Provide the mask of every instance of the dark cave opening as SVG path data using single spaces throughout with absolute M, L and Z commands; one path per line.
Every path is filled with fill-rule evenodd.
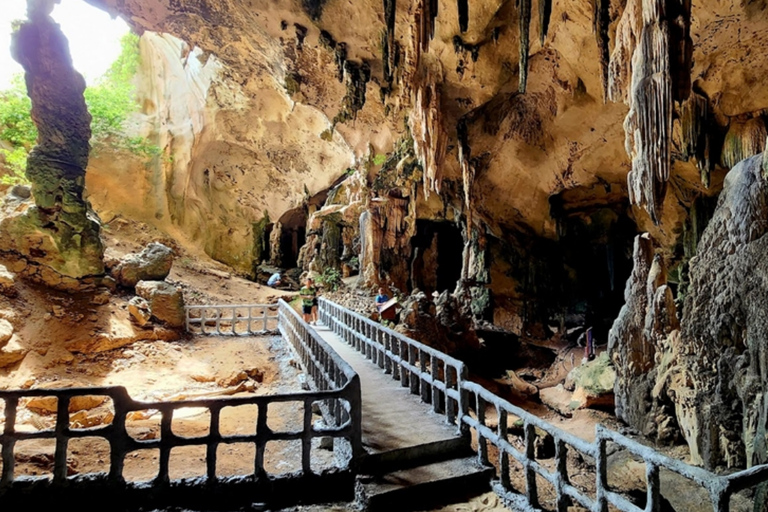
M 453 291 L 461 275 L 462 265 L 462 256 L 464 243 L 460 228 L 454 224 L 446 221 L 420 220 L 416 224 L 416 234 L 411 240 L 413 251 L 411 266 L 411 279 L 410 286 L 411 290 L 418 289 L 429 295 L 434 292 Z
M 298 264 L 299 251 L 306 241 L 306 227 L 308 216 L 307 208 L 304 206 L 289 210 L 282 215 L 279 221 L 281 228 L 279 243 L 279 261 L 275 261 L 283 268 L 295 268 Z
M 560 236 L 557 243 L 562 256 L 563 292 L 566 326 L 582 325 L 586 327 L 593 327 L 593 335 L 598 344 L 607 343 L 608 333 L 624 302 L 624 292 L 625 284 L 632 271 L 632 249 L 638 226 L 628 217 L 626 207 L 621 205 L 572 210 L 557 218 Z

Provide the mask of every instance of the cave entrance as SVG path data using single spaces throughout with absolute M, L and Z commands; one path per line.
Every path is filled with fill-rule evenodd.
M 308 212 L 306 206 L 300 207 L 286 211 L 280 218 L 279 222 L 281 226 L 281 230 L 279 242 L 279 261 L 274 262 L 283 268 L 294 268 L 298 266 L 298 261 L 299 251 L 306 241 L 306 228 L 308 216 Z
M 464 243 L 460 228 L 454 224 L 446 221 L 416 220 L 416 235 L 412 238 L 413 258 L 411 268 L 411 291 L 416 288 L 429 294 L 436 291 L 440 293 L 446 290 L 453 291 L 461 275 L 462 265 L 462 258 Z
M 599 208 L 591 211 L 570 214 L 560 219 L 560 237 L 559 244 L 563 262 L 566 317 L 587 327 L 592 326 L 596 341 L 600 344 L 607 342 L 608 332 L 623 305 L 625 284 L 632 271 L 632 249 L 637 230 L 636 224 L 621 210 L 609 208 Z

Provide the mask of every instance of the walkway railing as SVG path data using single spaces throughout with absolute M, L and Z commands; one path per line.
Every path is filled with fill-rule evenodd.
M 526 511 L 540 508 L 540 482 L 550 485 L 554 492 L 556 510 L 564 512 L 573 501 L 594 512 L 607 512 L 609 504 L 623 512 L 649 512 L 659 510 L 661 503 L 659 471 L 663 468 L 689 479 L 708 492 L 714 512 L 729 512 L 732 494 L 768 482 L 768 465 L 758 466 L 729 475 L 719 475 L 663 455 L 599 424 L 596 428 L 594 442 L 588 442 L 561 430 L 501 398 L 479 385 L 468 380 L 464 363 L 422 344 L 328 300 L 320 298 L 321 320 L 343 339 L 429 404 L 442 413 L 441 400 L 449 400 L 445 409 L 447 421 L 472 435 L 477 445 L 479 462 L 496 466 L 498 480 L 493 487 L 512 508 Z M 646 467 L 646 504 L 643 510 L 609 487 L 607 469 L 607 443 L 614 443 L 643 461 Z M 569 475 L 567 462 L 569 449 L 594 462 L 594 481 L 587 486 L 579 486 L 572 482 L 574 475 Z M 554 463 L 548 467 L 536 456 L 539 433 L 537 429 L 550 435 L 554 442 Z M 524 490 L 515 490 L 513 477 L 522 477 Z M 512 462 L 521 473 L 513 473 Z
M 0 431 L 1 458 L 0 503 L 10 504 L 24 497 L 27 505 L 40 500 L 53 503 L 57 499 L 73 499 L 86 490 L 107 490 L 123 498 L 125 506 L 134 503 L 144 506 L 167 503 L 175 505 L 189 503 L 199 506 L 210 501 L 218 507 L 226 503 L 295 503 L 301 501 L 351 499 L 354 481 L 352 459 L 361 452 L 361 393 L 359 376 L 282 300 L 279 304 L 280 329 L 295 349 L 306 368 L 320 389 L 313 391 L 277 395 L 187 400 L 171 402 L 144 402 L 133 400 L 124 387 L 113 387 L 0 391 L 0 408 L 3 412 Z M 103 438 L 109 445 L 109 458 L 102 462 L 103 470 L 96 473 L 68 476 L 68 444 L 72 439 L 87 438 Z M 55 444 L 52 477 L 16 476 L 17 444 L 31 440 L 53 440 Z M 205 475 L 198 479 L 172 481 L 169 474 L 169 461 L 173 448 L 198 446 L 205 447 Z M 96 397 L 112 405 L 114 417 L 110 424 L 93 428 L 79 428 L 70 415 L 70 403 L 83 396 Z M 217 475 L 218 447 L 237 443 L 254 445 L 255 451 L 252 473 L 246 475 L 222 477 Z M 19 428 L 18 419 L 28 400 L 37 397 L 55 398 L 55 425 L 53 429 L 35 431 L 29 427 Z M 265 468 L 265 453 L 270 442 L 300 441 L 300 451 L 287 453 L 283 458 L 300 457 L 300 471 L 285 475 L 270 474 Z M 126 481 L 124 470 L 126 457 L 133 452 L 155 450 L 159 455 L 159 473 L 151 483 Z M 222 435 L 220 421 L 222 409 L 248 405 L 257 407 L 255 433 L 247 435 Z M 205 409 L 210 419 L 206 435 L 195 437 L 177 435 L 173 430 L 174 414 L 182 409 Z M 142 440 L 133 437 L 126 426 L 130 414 L 136 411 L 156 411 L 160 416 L 160 434 L 158 439 Z M 302 421 L 279 432 L 268 423 L 273 405 L 291 403 L 300 406 Z M 324 461 L 313 461 L 313 448 L 319 438 L 334 438 L 335 464 L 315 471 Z M 323 423 L 313 422 L 313 412 L 318 406 L 331 412 Z M 46 491 L 31 495 L 32 490 Z
M 278 319 L 277 306 L 273 304 L 255 304 L 253 305 L 207 305 L 185 306 L 185 322 L 187 331 L 197 334 L 216 335 L 248 336 L 276 331 L 278 327 Z

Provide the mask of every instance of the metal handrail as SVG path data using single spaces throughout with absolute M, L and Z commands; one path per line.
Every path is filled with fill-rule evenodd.
M 493 487 L 509 506 L 519 510 L 534 510 L 540 508 L 536 477 L 541 476 L 556 489 L 557 511 L 565 511 L 571 502 L 575 502 L 594 512 L 607 512 L 609 504 L 624 512 L 644 512 L 621 495 L 609 488 L 607 474 L 607 442 L 615 443 L 646 463 L 646 512 L 658 510 L 661 504 L 659 470 L 663 468 L 689 479 L 708 492 L 715 512 L 729 512 L 731 495 L 742 490 L 768 483 L 768 464 L 746 469 L 730 475 L 722 475 L 673 459 L 601 425 L 596 425 L 594 441 L 590 443 L 564 431 L 496 395 L 479 384 L 468 381 L 466 364 L 436 350 L 410 339 L 327 299 L 320 298 L 320 313 L 322 320 L 343 339 L 405 386 L 410 382 L 411 392 L 422 396 L 423 402 L 435 404 L 435 389 L 452 397 L 458 397 L 458 420 L 447 413 L 449 423 L 454 424 L 458 421 L 463 432 L 475 432 L 479 462 L 490 465 L 487 441 L 497 448 L 499 456 L 493 465 L 496 469 L 498 479 Z M 572 484 L 567 471 L 567 455 L 569 448 L 593 459 L 595 464 L 595 497 L 590 497 Z M 536 428 L 552 436 L 555 447 L 555 469 L 550 471 L 538 462 L 535 455 Z M 441 360 L 455 369 L 457 377 L 456 388 L 446 372 L 435 372 L 417 358 L 416 365 L 410 357 L 412 351 L 430 356 L 428 364 Z M 519 418 L 523 426 L 523 451 L 516 449 L 509 440 L 508 424 L 510 416 Z M 510 479 L 510 457 L 522 465 L 525 482 L 525 494 L 513 489 Z M 486 417 L 487 407 L 495 408 L 497 419 L 495 427 L 489 426 Z M 405 345 L 407 350 L 399 352 L 391 348 Z M 432 389 L 432 394 L 422 394 L 424 387 Z
M 4 426 L 0 434 L 2 469 L 0 476 L 0 502 L 12 492 L 28 493 L 30 488 L 39 489 L 53 488 L 65 493 L 71 492 L 73 497 L 82 489 L 91 489 L 100 482 L 111 489 L 123 490 L 153 498 L 170 484 L 169 463 L 171 449 L 182 446 L 206 446 L 206 474 L 202 479 L 185 483 L 203 488 L 213 485 L 240 491 L 247 485 L 271 493 L 277 480 L 264 469 L 265 446 L 272 441 L 301 441 L 301 471 L 280 478 L 300 481 L 353 472 L 358 458 L 362 454 L 361 397 L 360 379 L 348 363 L 332 350 L 312 328 L 305 323 L 287 303 L 281 301 L 269 307 L 277 308 L 283 334 L 296 351 L 302 364 L 318 390 L 274 395 L 184 400 L 171 402 L 143 402 L 132 399 L 124 387 L 105 387 L 58 389 L 39 389 L 0 391 L 0 402 L 4 407 Z M 69 440 L 87 437 L 101 437 L 110 444 L 109 471 L 67 476 L 67 449 Z M 55 443 L 53 478 L 25 476 L 16 477 L 15 447 L 18 442 L 32 439 L 53 439 Z M 72 399 L 82 396 L 97 396 L 112 400 L 115 414 L 111 424 L 92 428 L 73 428 L 70 422 L 69 405 Z M 55 397 L 57 401 L 55 428 L 34 432 L 20 432 L 17 428 L 17 415 L 25 400 L 34 397 Z M 256 449 L 253 472 L 249 475 L 221 478 L 216 473 L 218 446 L 232 443 L 253 443 Z M 149 485 L 142 482 L 126 482 L 123 474 L 125 459 L 130 452 L 156 448 L 159 452 L 159 473 Z M 222 435 L 220 431 L 221 409 L 243 405 L 257 405 L 256 433 L 248 435 Z M 208 410 L 210 421 L 207 436 L 187 437 L 175 434 L 172 428 L 174 412 L 183 408 L 199 408 Z M 138 440 L 129 435 L 126 424 L 130 412 L 156 409 L 160 416 L 160 438 L 151 440 Z M 269 405 L 287 402 L 301 403 L 303 420 L 288 431 L 275 432 L 268 425 Z M 343 443 L 333 443 L 339 466 L 318 471 L 312 469 L 312 440 L 321 437 L 347 440 L 350 449 L 345 451 Z M 314 409 L 318 404 L 325 414 L 323 423 L 313 423 Z

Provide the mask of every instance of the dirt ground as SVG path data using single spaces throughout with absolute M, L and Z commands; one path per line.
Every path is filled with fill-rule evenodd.
M 68 294 L 16 280 L 17 297 L 0 297 L 0 317 L 12 322 L 19 342 L 28 352 L 20 363 L 0 371 L 0 389 L 36 389 L 105 386 L 124 386 L 133 399 L 143 401 L 168 401 L 207 397 L 268 395 L 300 391 L 299 368 L 289 347 L 278 335 L 243 338 L 190 337 L 155 324 L 141 329 L 130 321 L 126 303 L 133 295 L 133 290 L 98 291 L 94 293 Z M 186 304 L 218 304 L 272 303 L 279 298 L 291 299 L 293 294 L 281 292 L 230 274 L 223 266 L 206 258 L 187 254 L 169 238 L 147 226 L 117 218 L 104 231 L 107 243 L 106 259 L 115 260 L 128 253 L 138 251 L 149 242 L 157 241 L 172 247 L 178 255 L 167 281 L 183 289 Z M 70 441 L 67 463 L 70 475 L 109 470 L 109 446 L 104 439 L 93 437 Z M 49 475 L 53 465 L 54 444 L 50 439 L 18 442 L 16 475 Z M 56 398 L 49 397 L 21 403 L 16 421 L 18 430 L 35 431 L 52 428 L 55 422 Z M 109 424 L 115 415 L 111 399 L 94 397 L 70 408 L 71 429 Z M 255 450 L 253 445 L 224 445 L 219 448 L 217 473 L 222 476 L 253 473 Z M 170 478 L 196 477 L 205 473 L 205 447 L 174 448 L 170 462 Z M 269 442 L 265 456 L 266 471 L 276 474 L 297 470 L 288 461 L 299 461 L 299 442 Z M 220 428 L 224 435 L 254 433 L 256 421 L 256 405 L 222 409 Z M 158 472 L 158 450 L 143 450 L 127 455 L 124 476 L 130 480 L 149 480 Z M 190 438 L 207 434 L 210 414 L 204 410 L 181 409 L 174 416 L 173 433 Z M 130 415 L 126 426 L 130 435 L 139 441 L 158 437 L 161 416 L 155 411 L 139 411 Z M 303 412 L 298 402 L 270 406 L 269 426 L 276 431 L 296 423 Z M 332 455 L 318 446 L 318 461 L 328 462 Z M 5 418 L 0 410 L 0 429 Z

